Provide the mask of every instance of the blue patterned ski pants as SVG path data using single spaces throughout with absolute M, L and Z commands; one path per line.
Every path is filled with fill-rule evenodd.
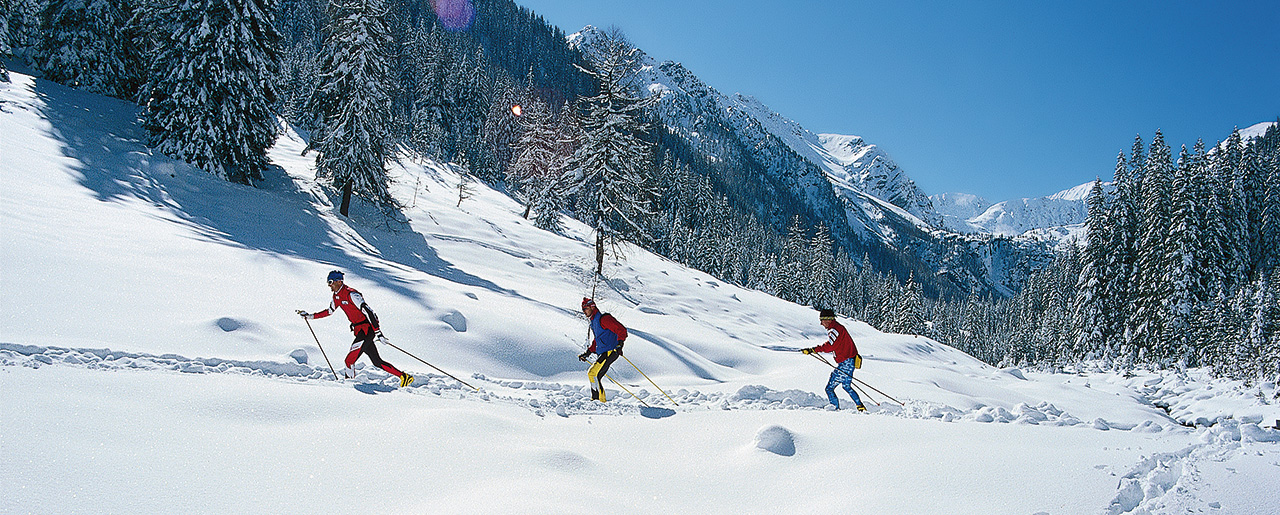
M 835 392 L 837 386 L 842 386 L 848 393 L 856 405 L 861 405 L 862 403 L 858 395 L 852 386 L 851 383 L 855 365 L 855 360 L 851 358 L 839 364 L 835 370 L 833 370 L 826 388 L 826 393 L 831 404 L 839 408 L 839 402 Z

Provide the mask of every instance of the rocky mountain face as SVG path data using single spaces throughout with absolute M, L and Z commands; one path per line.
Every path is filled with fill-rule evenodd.
M 680 64 L 672 61 L 658 62 L 641 52 L 633 86 L 641 97 L 659 96 L 653 111 L 667 132 L 680 140 L 681 145 L 711 161 L 730 161 L 715 179 L 742 204 L 756 206 L 762 219 L 785 223 L 794 212 L 813 222 L 826 223 L 837 243 L 856 256 L 866 253 L 895 261 L 895 269 L 904 278 L 908 273 L 938 293 L 958 296 L 973 293 L 1011 294 L 1019 289 L 1029 266 L 1049 261 L 1048 247 L 1040 242 L 961 230 L 954 212 L 935 209 L 934 200 L 925 195 L 885 151 L 857 136 L 813 133 L 750 96 L 741 94 L 725 95 L 708 85 Z M 605 34 L 592 26 L 568 37 L 569 43 L 591 59 Z

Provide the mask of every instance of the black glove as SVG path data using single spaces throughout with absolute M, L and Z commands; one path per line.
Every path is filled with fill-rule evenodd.
M 801 352 L 806 355 L 811 354 L 815 351 L 814 350 L 813 348 L 803 348 L 805 349 L 801 349 Z
M 578 359 L 581 361 L 585 362 L 590 354 L 590 352 L 588 351 L 578 355 Z

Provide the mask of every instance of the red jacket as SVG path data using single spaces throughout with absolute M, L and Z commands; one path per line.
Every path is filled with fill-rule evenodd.
M 834 352 L 836 362 L 841 363 L 848 359 L 852 358 L 858 354 L 856 346 L 846 329 L 841 324 L 833 321 L 833 326 L 827 330 L 829 339 L 828 343 L 822 345 L 814 348 L 815 352 Z
M 333 293 L 333 299 L 329 308 L 324 311 L 315 313 L 312 317 L 317 319 L 326 317 L 341 308 L 351 323 L 352 330 L 356 331 L 359 326 L 366 323 L 370 324 L 374 330 L 379 329 L 378 318 L 367 305 L 362 296 L 358 291 L 344 284 L 338 291 Z

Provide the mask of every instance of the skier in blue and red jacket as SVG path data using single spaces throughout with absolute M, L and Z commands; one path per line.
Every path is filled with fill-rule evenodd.
M 855 369 L 860 367 L 861 358 L 858 353 L 856 346 L 845 327 L 836 321 L 834 311 L 830 309 L 820 309 L 820 324 L 827 329 L 828 337 L 828 343 L 819 346 L 800 350 L 805 354 L 811 354 L 815 352 L 834 352 L 837 365 L 830 377 L 826 389 L 826 393 L 831 404 L 838 410 L 839 402 L 834 390 L 838 386 L 842 386 L 849 394 L 859 411 L 867 411 L 851 384 Z
M 613 362 L 621 356 L 623 344 L 627 336 L 627 330 L 613 316 L 607 313 L 600 313 L 593 299 L 583 298 L 581 307 L 583 312 L 591 321 L 592 332 L 594 336 L 591 346 L 583 353 L 578 356 L 581 361 L 587 361 L 590 354 L 594 353 L 598 355 L 596 362 L 589 369 L 588 376 L 593 399 L 603 402 L 607 402 L 601 380 L 605 375 Z
M 355 338 L 345 359 L 346 367 L 343 372 L 344 377 L 351 378 L 355 376 L 353 366 L 362 353 L 367 354 L 374 365 L 399 378 L 401 387 L 407 386 L 414 380 L 413 376 L 403 372 L 381 359 L 374 342 L 375 338 L 382 338 L 377 316 L 365 302 L 361 294 L 356 290 L 345 285 L 343 272 L 334 270 L 327 275 L 327 282 L 333 294 L 331 305 L 326 310 L 312 314 L 299 310 L 298 314 L 307 319 L 323 319 L 341 308 L 350 322 Z

